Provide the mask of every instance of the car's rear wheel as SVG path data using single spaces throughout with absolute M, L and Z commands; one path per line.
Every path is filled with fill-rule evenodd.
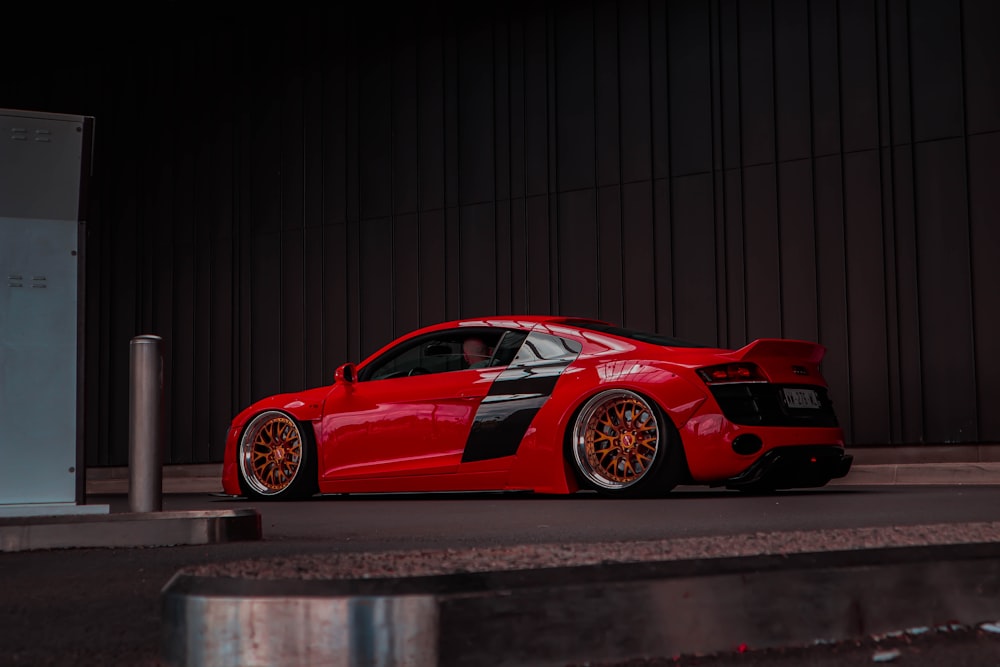
M 254 417 L 246 427 L 240 440 L 237 455 L 241 490 L 247 497 L 260 500 L 289 500 L 309 497 L 317 492 L 317 484 L 315 457 L 315 448 L 310 432 L 289 415 L 279 411 L 266 411 Z
M 665 495 L 677 484 L 681 474 L 683 454 L 675 429 L 656 403 L 630 390 L 616 389 L 601 392 L 587 401 L 576 414 L 571 433 L 572 462 L 583 485 L 604 495 L 626 497 L 647 497 Z

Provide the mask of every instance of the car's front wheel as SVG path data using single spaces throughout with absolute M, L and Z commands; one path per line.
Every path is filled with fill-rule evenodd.
M 655 403 L 632 391 L 621 389 L 602 391 L 587 401 L 575 415 L 571 435 L 572 461 L 583 485 L 604 495 L 627 497 L 648 497 L 666 495 L 679 481 L 682 455 L 681 444 L 667 417 Z
M 308 497 L 317 492 L 317 480 L 315 458 L 315 448 L 310 432 L 285 412 L 267 411 L 256 416 L 247 425 L 239 442 L 237 454 L 240 486 L 243 493 L 249 498 L 261 500 L 290 500 Z

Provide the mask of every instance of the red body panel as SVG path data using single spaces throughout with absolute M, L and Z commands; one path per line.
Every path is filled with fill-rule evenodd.
M 457 471 L 477 408 L 498 371 L 466 370 L 419 377 L 410 377 L 338 386 L 330 393 L 320 432 L 322 440 L 327 445 L 320 457 L 320 478 L 326 481 L 342 479 L 399 475 L 438 475 Z M 414 383 L 420 383 L 419 393 L 413 390 Z
M 283 410 L 301 423 L 313 425 L 321 493 L 389 492 L 393 491 L 528 490 L 545 493 L 572 493 L 579 487 L 566 453 L 567 436 L 578 408 L 600 390 L 627 389 L 654 401 L 668 416 L 683 447 L 691 483 L 718 484 L 745 471 L 770 449 L 803 445 L 844 446 L 840 427 L 748 426 L 729 421 L 697 369 L 735 362 L 756 364 L 769 383 L 827 389 L 819 368 L 825 351 L 821 344 L 764 338 L 737 350 L 690 347 L 670 347 L 575 327 L 573 320 L 551 317 L 513 317 L 444 323 L 409 334 L 381 349 L 358 366 L 358 371 L 403 343 L 427 334 L 465 327 L 493 327 L 531 330 L 571 342 L 580 350 L 546 385 L 548 394 L 532 401 L 532 416 L 518 442 L 481 461 L 467 452 L 477 422 L 482 429 L 492 426 L 482 413 L 503 387 L 519 387 L 503 367 L 462 370 L 410 377 L 348 382 L 263 399 L 240 413 L 233 421 L 226 442 L 223 482 L 226 493 L 240 494 L 235 458 L 242 429 L 255 414 L 268 409 Z M 748 433 L 760 439 L 761 449 L 745 456 L 734 452 L 733 439 Z M 522 400 L 519 393 L 503 394 L 503 400 Z

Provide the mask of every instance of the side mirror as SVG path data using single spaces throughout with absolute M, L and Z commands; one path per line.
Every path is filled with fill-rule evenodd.
M 356 380 L 356 373 L 354 363 L 345 363 L 337 368 L 335 372 L 335 381 L 339 383 L 353 384 Z

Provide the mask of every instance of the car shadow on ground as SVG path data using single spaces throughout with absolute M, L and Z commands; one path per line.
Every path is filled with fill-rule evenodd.
M 832 495 L 855 495 L 873 493 L 872 489 L 832 487 L 780 490 L 772 492 L 752 492 L 724 489 L 706 489 L 698 487 L 680 487 L 659 498 L 632 498 L 604 496 L 595 491 L 579 491 L 573 494 L 546 494 L 527 491 L 487 491 L 360 493 L 319 494 L 305 500 L 286 502 L 300 502 L 321 503 L 326 502 L 379 501 L 396 502 L 400 501 L 481 500 L 544 500 L 568 502 L 586 501 L 591 502 L 669 502 L 684 499 L 734 499 L 756 497 L 766 497 L 787 498 L 813 496 L 817 494 Z M 245 498 L 218 493 L 209 495 L 228 501 L 255 502 Z

